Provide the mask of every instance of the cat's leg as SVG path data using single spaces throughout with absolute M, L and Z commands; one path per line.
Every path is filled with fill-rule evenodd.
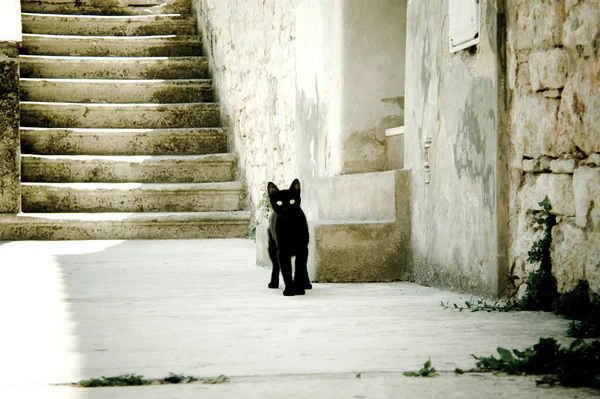
M 295 261 L 295 272 L 294 281 L 297 293 L 297 294 L 302 295 L 306 292 L 303 290 L 312 288 L 308 275 L 307 269 L 308 249 L 305 249 L 298 251 Z
M 269 233 L 269 243 L 268 248 L 269 256 L 271 260 L 272 264 L 272 268 L 271 279 L 268 285 L 269 288 L 274 289 L 279 288 L 279 276 L 280 270 L 279 261 L 277 255 L 277 249 L 274 241 Z
M 285 285 L 285 288 L 283 294 L 285 296 L 294 296 L 295 294 L 294 286 L 292 276 L 291 255 L 283 254 L 280 250 L 277 255 L 281 271 Z

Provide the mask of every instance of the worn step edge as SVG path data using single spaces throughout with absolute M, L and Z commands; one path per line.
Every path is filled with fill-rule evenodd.
M 200 238 L 243 238 L 248 236 L 248 227 L 250 220 L 250 213 L 246 211 L 237 211 L 233 212 L 196 212 L 174 213 L 127 213 L 31 214 L 23 213 L 16 215 L 0 214 L 0 240 L 68 240 L 91 239 L 165 239 Z
M 182 14 L 173 14 L 128 16 L 118 15 L 113 16 L 99 15 L 78 15 L 31 13 L 22 13 L 21 17 L 23 29 L 23 33 L 94 36 L 141 36 L 163 34 L 193 35 L 197 33 L 196 20 L 194 16 Z
M 21 122 L 24 126 L 45 127 L 111 128 L 175 128 L 198 127 L 217 127 L 220 123 L 220 108 L 218 103 L 187 103 L 165 104 L 99 104 L 26 102 L 21 102 L 20 112 Z
M 81 14 L 108 15 L 138 15 L 174 13 L 190 13 L 190 0 L 177 0 L 173 1 L 156 3 L 124 2 L 105 2 L 101 0 L 54 0 L 50 1 L 40 0 L 21 0 L 21 12 L 40 13 Z
M 22 153 L 54 155 L 58 154 L 71 155 L 85 154 L 92 155 L 179 155 L 223 153 L 227 151 L 227 128 L 188 128 L 166 129 L 80 129 L 21 127 L 21 149 Z
M 183 184 L 179 183 L 163 184 L 115 183 L 23 183 L 21 188 L 22 192 L 22 208 L 24 212 L 186 212 L 209 211 L 234 211 L 242 209 L 243 188 L 239 182 L 228 182 L 226 183 L 197 183 Z
M 113 191 L 122 192 L 136 190 L 161 193 L 159 192 L 174 193 L 181 191 L 225 192 L 239 193 L 243 189 L 243 185 L 239 182 L 235 181 L 233 182 L 186 183 L 54 183 L 32 182 L 23 182 L 21 186 L 28 187 L 45 187 L 57 189 L 69 189 L 77 191 Z
M 56 221 L 79 221 L 102 222 L 127 222 L 154 223 L 162 221 L 167 222 L 207 221 L 221 222 L 219 221 L 245 222 L 250 219 L 250 212 L 246 211 L 229 211 L 227 212 L 118 212 L 96 213 L 20 213 L 15 215 L 11 214 L 0 214 L 0 224 L 8 223 L 21 224 L 28 224 L 32 222 L 44 222 L 51 226 L 55 225 Z
M 160 155 L 146 156 L 142 155 L 124 156 L 98 155 L 46 155 L 22 154 L 22 158 L 24 162 L 38 162 L 43 163 L 48 161 L 61 162 L 89 162 L 138 164 L 151 164 L 187 162 L 196 162 L 204 164 L 218 164 L 235 162 L 235 158 L 232 154 L 226 153 L 221 154 L 185 155 Z
M 100 57 L 66 56 L 26 55 L 19 55 L 21 77 L 55 78 L 132 79 L 179 79 L 204 78 L 208 77 L 208 61 L 206 57 L 202 56 L 168 57 Z
M 87 155 L 59 156 L 30 155 L 26 154 L 21 157 L 21 178 L 23 182 L 73 183 L 77 182 L 120 183 L 128 182 L 147 183 L 191 183 L 226 182 L 234 179 L 236 162 L 234 157 L 230 154 L 171 156 L 91 156 Z
M 214 101 L 212 80 L 208 79 L 139 80 L 107 79 L 55 79 L 33 78 L 20 78 L 20 96 L 22 101 L 47 102 L 102 103 L 179 103 L 210 102 Z
M 20 54 L 26 54 L 76 56 L 172 56 L 187 56 L 202 55 L 202 45 L 200 37 L 196 35 L 185 36 L 181 35 L 129 36 L 85 36 L 63 35 L 23 34 L 23 42 L 20 50 Z

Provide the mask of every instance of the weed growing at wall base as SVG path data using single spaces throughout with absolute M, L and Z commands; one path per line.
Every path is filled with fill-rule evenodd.
M 502 372 L 517 375 L 544 375 L 541 379 L 535 382 L 539 385 L 545 384 L 550 385 L 558 384 L 571 387 L 587 387 L 600 389 L 600 341 L 595 341 L 588 343 L 580 339 L 573 341 L 568 348 L 562 348 L 554 338 L 540 338 L 539 343 L 522 351 L 505 349 L 500 347 L 497 349 L 499 356 L 479 357 L 472 355 L 476 360 L 476 368 L 468 371 L 473 372 Z
M 545 228 L 542 237 L 534 242 L 528 253 L 528 262 L 539 266 L 537 270 L 530 274 L 526 283 L 527 289 L 521 301 L 515 300 L 488 302 L 484 300 L 470 301 L 465 301 L 465 306 L 441 302 L 441 306 L 446 309 L 467 310 L 472 312 L 483 311 L 489 312 L 494 311 L 502 312 L 513 311 L 552 311 L 572 321 L 567 332 L 569 336 L 581 338 L 600 337 L 600 301 L 591 299 L 592 295 L 589 289 L 589 284 L 585 281 L 580 281 L 573 290 L 562 295 L 558 294 L 556 280 L 552 273 L 551 254 L 552 228 L 556 223 L 556 218 L 551 212 L 551 205 L 549 200 L 547 196 L 539 204 L 542 209 L 536 214 L 536 223 Z
M 572 337 L 585 338 L 600 337 L 600 301 L 596 300 L 591 300 L 592 295 L 589 289 L 589 283 L 581 280 L 573 290 L 558 297 L 554 311 L 558 314 L 572 320 L 566 334 Z
M 549 311 L 553 310 L 558 295 L 556 279 L 552 274 L 551 249 L 552 238 L 551 234 L 553 226 L 556 225 L 556 218 L 551 212 L 551 205 L 547 196 L 538 204 L 543 208 L 538 214 L 536 220 L 537 224 L 544 227 L 544 231 L 542 237 L 533 243 L 531 248 L 528 252 L 528 261 L 533 264 L 538 264 L 539 268 L 529 275 L 527 282 L 527 289 L 520 303 L 524 310 L 539 311 Z

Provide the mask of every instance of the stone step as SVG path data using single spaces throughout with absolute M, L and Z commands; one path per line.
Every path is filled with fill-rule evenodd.
M 311 225 L 309 251 L 312 255 L 314 264 L 318 265 L 315 271 L 315 281 L 322 282 L 352 282 L 397 281 L 406 280 L 409 275 L 409 262 L 408 258 L 410 239 L 409 233 L 395 222 L 371 221 L 356 221 L 352 222 L 332 221 L 320 221 Z
M 248 228 L 250 220 L 250 213 L 245 211 L 230 212 L 157 213 L 121 213 L 39 214 L 32 214 L 22 213 L 17 215 L 7 214 L 0 214 L 0 239 L 5 240 L 71 240 L 94 239 L 173 239 L 196 238 L 243 238 L 248 236 Z
M 21 12 L 32 13 L 82 14 L 103 15 L 139 15 L 158 14 L 177 13 L 190 14 L 190 0 L 21 0 Z
M 214 98 L 212 84 L 212 80 L 120 80 L 98 79 L 55 79 L 21 78 L 20 83 L 20 93 L 22 101 L 50 102 L 114 103 L 179 103 L 212 102 Z
M 242 209 L 243 188 L 240 182 L 227 182 L 225 183 L 149 184 L 133 183 L 22 183 L 22 208 L 24 212 L 64 213 L 75 212 L 197 212 L 234 211 Z
M 23 33 L 48 34 L 57 35 L 124 36 L 139 36 L 172 34 L 183 35 L 192 35 L 197 34 L 196 19 L 189 15 L 176 14 L 158 15 L 125 16 L 89 15 L 71 15 L 49 14 L 21 13 Z
M 72 156 L 62 155 L 30 155 L 24 154 L 21 161 L 21 174 L 23 182 L 55 182 L 59 183 L 78 182 L 100 182 L 112 183 L 127 182 L 150 183 L 184 183 L 225 182 L 230 181 L 234 178 L 235 158 L 230 154 L 201 155 L 191 156 L 87 156 L 77 155 Z
M 199 36 L 182 36 L 172 35 L 150 36 L 87 36 L 53 35 L 23 34 L 23 42 L 20 50 L 21 54 L 76 56 L 118 56 L 141 57 L 169 57 L 202 55 L 202 46 Z
M 202 79 L 208 77 L 208 62 L 206 57 L 80 57 L 58 56 L 40 56 L 20 55 L 20 74 L 22 78 L 54 78 L 77 79 Z
M 321 178 L 317 183 L 318 187 L 317 194 L 319 206 L 319 220 L 359 221 L 368 220 L 388 221 L 396 219 L 396 195 L 402 195 L 406 193 L 396 193 L 396 171 L 360 173 Z M 350 191 L 354 195 L 347 195 Z M 364 206 L 366 202 L 370 206 Z
M 219 123 L 219 103 L 152 104 L 86 104 L 31 102 L 21 102 L 21 126 L 28 127 L 59 127 L 98 128 L 173 128 L 196 127 L 217 127 Z
M 54 128 L 37 128 L 25 127 L 20 129 L 21 139 L 21 152 L 29 154 L 56 155 L 77 155 L 81 154 L 94 155 L 185 155 L 227 153 L 227 130 L 223 128 L 192 128 L 170 129 L 76 129 Z

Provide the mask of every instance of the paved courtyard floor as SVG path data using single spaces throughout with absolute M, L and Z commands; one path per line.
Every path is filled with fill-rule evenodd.
M 96 399 L 100 398 L 419 398 L 598 398 L 598 390 L 536 387 L 535 378 L 469 374 L 458 376 L 453 372 L 456 367 L 468 369 L 475 365 L 471 355 L 492 355 L 498 346 L 521 349 L 536 343 L 540 337 L 552 336 L 564 341 L 568 322 L 550 314 L 529 312 L 498 313 L 460 312 L 441 308 L 440 302 L 461 303 L 470 297 L 408 283 L 362 284 L 317 284 L 304 296 L 284 297 L 281 290 L 267 289 L 270 271 L 254 265 L 255 245 L 251 240 L 227 240 L 0 242 L 0 398 Z M 150 378 L 166 377 L 171 372 L 202 377 L 229 376 L 231 382 L 217 385 L 194 384 L 88 389 L 59 385 L 94 377 L 134 373 Z M 402 376 L 403 371 L 418 370 L 429 357 L 441 376 L 434 378 L 410 378 Z

